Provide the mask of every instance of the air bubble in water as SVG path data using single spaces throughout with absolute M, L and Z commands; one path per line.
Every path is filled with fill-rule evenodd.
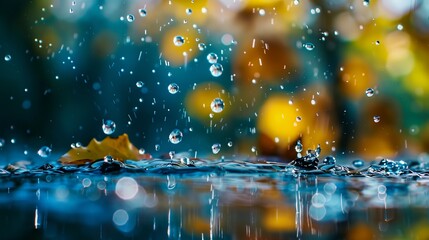
M 202 51 L 206 49 L 206 45 L 203 43 L 199 43 L 198 46 L 199 50 Z
M 179 87 L 176 83 L 172 83 L 168 85 L 168 90 L 170 94 L 175 94 L 179 91 Z
M 52 150 L 47 146 L 44 146 L 40 148 L 37 153 L 40 157 L 46 158 L 51 154 Z
M 352 162 L 352 163 L 354 167 L 359 168 L 364 166 L 364 161 L 359 159 L 355 160 Z
M 218 57 L 215 53 L 210 53 L 207 55 L 207 59 L 210 64 L 212 64 L 217 63 Z
M 298 153 L 301 153 L 303 149 L 303 146 L 300 140 L 298 140 L 295 147 L 295 151 Z
M 219 113 L 223 111 L 224 107 L 224 103 L 222 99 L 220 98 L 215 98 L 211 103 L 211 110 L 215 113 Z
M 12 55 L 7 54 L 6 56 L 5 54 L 4 60 L 6 61 L 10 61 L 12 57 L 10 56 Z
M 366 96 L 368 97 L 372 97 L 373 96 L 375 92 L 374 89 L 370 88 L 369 87 L 366 91 Z
M 370 0 L 363 0 L 363 5 L 365 6 L 369 6 Z
M 315 48 L 314 44 L 310 43 L 306 43 L 302 46 L 304 46 L 306 50 L 311 51 Z
M 107 121 L 103 121 L 102 129 L 103 131 L 106 135 L 110 135 L 110 134 L 114 133 L 115 129 L 116 129 L 116 125 L 114 121 L 110 120 L 105 120 Z
M 138 88 L 142 88 L 144 85 L 144 83 L 142 81 L 138 81 L 137 83 L 136 81 L 136 85 Z
M 183 133 L 178 129 L 174 129 L 170 134 L 169 137 L 169 141 L 174 144 L 177 144 L 181 142 L 183 137 Z
M 146 9 L 139 9 L 138 11 L 140 16 L 143 17 L 144 17 L 148 14 L 147 13 Z
M 185 42 L 185 40 L 182 36 L 178 35 L 173 38 L 173 42 L 175 46 L 182 46 Z
M 213 63 L 215 64 L 211 65 L 210 69 L 209 69 L 212 75 L 212 76 L 217 77 L 221 76 L 223 71 L 223 67 L 222 65 L 218 63 Z
M 221 148 L 221 144 L 217 143 L 216 143 L 214 144 L 213 144 L 211 148 L 212 148 L 212 153 L 215 154 L 219 153 L 219 152 Z
M 189 15 L 193 14 L 192 13 L 192 9 L 188 8 L 186 10 L 186 14 Z
M 135 18 L 133 14 L 128 14 L 127 16 L 127 20 L 128 22 L 132 22 L 136 19 Z
M 377 115 L 373 117 L 373 121 L 376 123 L 379 123 L 381 120 L 380 116 Z

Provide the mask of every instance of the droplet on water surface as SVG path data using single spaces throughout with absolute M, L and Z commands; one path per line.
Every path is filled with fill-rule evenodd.
M 331 156 L 327 156 L 323 161 L 324 164 L 330 164 L 328 165 L 335 164 L 336 164 L 336 161 L 335 157 Z
M 103 121 L 102 129 L 103 131 L 106 135 L 110 135 L 110 134 L 114 133 L 115 129 L 116 129 L 116 125 L 114 121 L 110 120 L 105 120 L 107 121 Z
M 173 38 L 173 42 L 175 46 L 182 46 L 185 42 L 185 40 L 182 36 L 178 35 Z
M 298 140 L 295 147 L 295 151 L 298 153 L 301 153 L 303 149 L 303 146 L 300 140 Z
M 47 146 L 45 146 L 41 147 L 38 151 L 39 152 L 37 152 L 40 157 L 46 158 L 51 154 L 52 150 Z
M 373 88 L 368 88 L 366 91 L 366 96 L 368 97 L 372 97 L 373 96 L 375 91 L 374 90 Z
M 106 163 L 112 163 L 114 159 L 113 158 L 112 156 L 108 155 L 105 156 L 103 161 Z
M 170 94 L 175 94 L 179 91 L 179 87 L 176 83 L 172 83 L 168 85 L 168 90 Z
M 210 53 L 207 55 L 207 59 L 210 64 L 212 64 L 217 63 L 218 57 L 215 53 Z
M 213 63 L 215 64 L 211 65 L 210 69 L 209 69 L 212 75 L 212 76 L 217 77 L 221 76 L 223 72 L 223 67 L 222 65 L 218 63 Z
M 221 144 L 217 143 L 216 143 L 214 144 L 213 144 L 211 148 L 212 148 L 212 153 L 215 154 L 219 153 L 219 152 L 221 148 Z
M 222 99 L 220 98 L 215 98 L 211 103 L 211 110 L 215 113 L 219 113 L 223 111 L 224 109 L 224 103 Z
M 169 141 L 174 144 L 177 144 L 181 142 L 183 137 L 183 133 L 178 129 L 174 129 L 170 134 L 169 137 Z

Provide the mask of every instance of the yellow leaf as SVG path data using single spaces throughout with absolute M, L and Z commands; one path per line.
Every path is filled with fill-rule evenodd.
M 130 142 L 127 134 L 124 134 L 115 138 L 107 137 L 100 142 L 95 139 L 92 139 L 89 144 L 85 147 L 74 148 L 70 150 L 58 160 L 63 164 L 84 164 L 88 162 L 92 162 L 97 160 L 102 159 L 107 155 L 113 156 L 113 159 L 121 161 L 130 160 L 136 160 L 147 159 L 151 158 L 151 154 L 139 154 L 139 150 Z

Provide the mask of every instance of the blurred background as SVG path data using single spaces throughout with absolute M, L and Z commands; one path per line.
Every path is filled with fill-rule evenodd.
M 126 132 L 134 144 L 155 156 L 171 151 L 187 151 L 214 158 L 233 155 L 274 156 L 290 159 L 296 156 L 294 148 L 297 140 L 301 140 L 306 150 L 321 145 L 323 155 L 370 160 L 380 157 L 398 158 L 407 157 L 427 158 L 429 147 L 429 12 L 429 1 L 417 0 L 355 0 L 263 0 L 203 0 L 171 1 L 36 0 L 34 1 L 6 1 L 0 11 L 0 107 L 0 161 L 7 162 L 12 158 L 38 158 L 37 151 L 41 146 L 50 146 L 54 155 L 63 155 L 76 141 L 86 145 L 92 137 L 101 140 L 106 136 L 102 128 L 103 121 L 112 120 L 117 124 L 112 137 Z M 176 128 L 183 133 L 183 138 L 177 145 L 169 141 L 169 135 Z M 215 97 L 222 99 L 224 106 L 214 110 L 210 106 Z M 220 144 L 220 153 L 212 154 L 212 144 Z

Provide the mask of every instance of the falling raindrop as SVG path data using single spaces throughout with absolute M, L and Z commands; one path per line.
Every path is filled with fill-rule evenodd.
M 44 146 L 40 148 L 37 153 L 40 157 L 46 158 L 51 154 L 52 150 L 47 146 Z
M 212 148 L 212 153 L 215 154 L 219 153 L 219 152 L 221 148 L 221 144 L 217 143 L 216 143 L 214 144 L 213 144 L 211 148 Z
M 135 18 L 133 14 L 128 14 L 127 16 L 127 20 L 128 22 L 132 22 L 136 19 Z
M 352 162 L 353 166 L 359 168 L 364 166 L 364 161 L 362 160 L 359 159 L 355 160 Z
M 137 83 L 136 81 L 136 85 L 138 88 L 142 88 L 144 85 L 144 83 L 142 81 L 138 81 Z
M 148 14 L 147 13 L 146 9 L 139 9 L 138 11 L 140 16 L 143 17 L 144 17 Z
M 223 111 L 224 107 L 224 103 L 222 99 L 220 98 L 215 98 L 211 103 L 211 110 L 215 113 L 219 113 Z
M 186 14 L 189 15 L 193 14 L 192 13 L 192 9 L 188 8 L 186 10 Z
M 369 6 L 370 0 L 363 0 L 363 5 L 365 6 Z
M 139 154 L 145 154 L 145 149 L 144 148 L 140 148 L 139 150 Z
M 213 63 L 215 64 L 211 65 L 210 69 L 209 69 L 212 75 L 212 76 L 217 77 L 221 76 L 223 71 L 223 67 L 222 65 L 218 63 Z
M 207 59 L 210 64 L 212 64 L 217 63 L 218 57 L 215 53 L 210 53 L 207 55 Z
M 302 118 L 301 116 L 297 116 L 296 119 L 297 122 L 299 122 L 303 119 Z
M 179 91 L 179 87 L 176 83 L 172 83 L 168 85 L 168 90 L 170 94 L 175 94 Z
M 202 51 L 206 49 L 206 45 L 203 43 L 199 43 L 198 46 L 199 50 Z
M 366 96 L 368 97 L 372 97 L 373 96 L 375 91 L 373 90 L 375 89 L 369 88 L 366 90 Z
M 379 123 L 381 120 L 380 116 L 377 115 L 373 117 L 373 121 L 376 123 Z
M 260 9 L 259 12 L 260 17 L 261 16 L 265 16 L 265 10 L 264 9 Z
M 227 143 L 228 147 L 232 147 L 233 146 L 233 142 L 231 141 L 230 141 Z
M 185 42 L 185 40 L 182 36 L 178 35 L 173 38 L 173 42 L 175 46 L 182 46 Z
M 178 129 L 174 129 L 170 134 L 169 137 L 169 141 L 174 144 L 177 144 L 181 142 L 183 137 L 183 133 Z
M 310 51 L 314 50 L 315 47 L 314 44 L 310 43 L 306 43 L 302 46 L 304 46 L 306 50 Z
M 4 60 L 6 61 L 10 61 L 12 59 L 11 55 L 7 54 L 6 56 L 5 54 Z
M 298 140 L 295 147 L 295 151 L 298 153 L 301 153 L 303 149 L 303 146 L 300 140 Z
M 103 131 L 106 135 L 110 135 L 110 134 L 114 133 L 115 129 L 116 129 L 116 125 L 114 121 L 110 120 L 105 120 L 107 121 L 103 121 L 102 129 Z
M 5 144 L 5 140 L 1 138 L 0 139 L 0 147 L 3 147 Z

